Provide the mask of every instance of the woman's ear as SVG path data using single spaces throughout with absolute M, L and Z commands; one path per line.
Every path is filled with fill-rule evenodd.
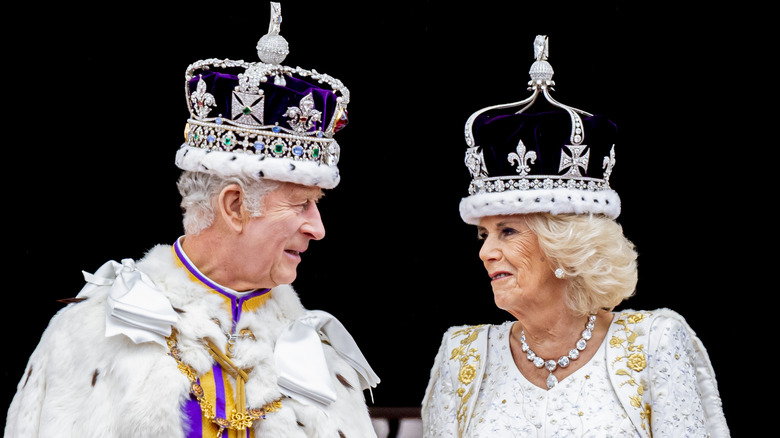
M 225 226 L 237 232 L 241 232 L 248 219 L 248 214 L 243 204 L 243 189 L 237 184 L 230 184 L 224 188 L 218 195 L 216 209 L 216 216 L 222 218 Z

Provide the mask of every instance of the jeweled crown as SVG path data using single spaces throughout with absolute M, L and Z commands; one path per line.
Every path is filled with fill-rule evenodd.
M 185 142 L 177 152 L 176 163 L 180 169 L 216 173 L 225 176 L 242 175 L 330 188 L 336 187 L 340 179 L 337 166 L 341 149 L 332 136 L 346 125 L 349 91 L 339 80 L 316 71 L 281 65 L 289 51 L 287 41 L 280 35 L 281 9 L 280 4 L 272 2 L 269 30 L 257 43 L 258 62 L 212 58 L 195 62 L 187 68 L 185 92 L 190 115 L 185 128 Z
M 481 217 L 542 212 L 583 214 L 587 213 L 602 214 L 616 219 L 620 212 L 620 200 L 616 192 L 609 187 L 609 178 L 615 163 L 614 145 L 617 133 L 616 126 L 604 116 L 596 115 L 559 103 L 551 95 L 553 70 L 548 61 L 549 49 L 547 36 L 539 35 L 534 42 L 535 61 L 529 71 L 531 78 L 527 85 L 532 96 L 518 102 L 492 106 L 477 111 L 468 118 L 465 128 L 466 149 L 465 164 L 472 178 L 467 196 L 460 203 L 461 218 L 468 223 L 476 225 Z M 551 109 L 534 113 L 528 112 L 540 94 L 544 96 Z

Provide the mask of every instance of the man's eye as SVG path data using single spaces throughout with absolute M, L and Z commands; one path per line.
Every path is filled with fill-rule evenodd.
M 311 199 L 299 204 L 299 207 L 304 211 L 305 211 L 311 208 L 312 206 L 317 204 L 317 201 Z

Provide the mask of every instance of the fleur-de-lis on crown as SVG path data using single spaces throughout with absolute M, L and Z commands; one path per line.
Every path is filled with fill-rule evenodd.
M 526 164 L 529 160 L 531 164 L 535 163 L 537 156 L 535 151 L 526 151 L 524 143 L 520 139 L 516 148 L 516 152 L 509 153 L 507 157 L 510 164 L 514 164 L 516 160 L 518 165 L 516 169 L 520 176 L 526 176 L 530 171 L 530 165 Z
M 216 106 L 214 96 L 206 91 L 206 84 L 201 75 L 197 84 L 196 91 L 191 96 L 191 100 L 198 117 L 203 118 L 207 116 L 213 106 Z
M 571 156 L 567 155 L 562 149 L 559 168 L 559 172 L 567 168 L 569 169 L 565 176 L 581 176 L 579 169 L 580 166 L 585 170 L 587 170 L 590 150 L 586 151 L 584 155 L 582 153 L 588 147 L 585 145 L 565 145 L 571 151 Z
M 298 107 L 289 107 L 283 116 L 291 118 L 288 123 L 295 131 L 302 132 L 308 131 L 315 123 L 321 121 L 321 111 L 314 109 L 314 101 L 312 93 L 310 93 L 303 98 L 302 98 Z
M 473 178 L 478 178 L 487 177 L 488 175 L 484 160 L 483 154 L 479 146 L 467 148 L 464 162 L 472 177 Z
M 614 143 L 611 149 L 609 156 L 605 156 L 603 160 L 604 176 L 605 183 L 608 185 L 610 176 L 613 168 L 615 164 L 615 158 Z

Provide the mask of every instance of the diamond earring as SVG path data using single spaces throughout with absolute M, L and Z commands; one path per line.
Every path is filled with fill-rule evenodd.
M 564 270 L 561 268 L 557 268 L 554 272 L 555 277 L 560 279 L 564 277 Z

